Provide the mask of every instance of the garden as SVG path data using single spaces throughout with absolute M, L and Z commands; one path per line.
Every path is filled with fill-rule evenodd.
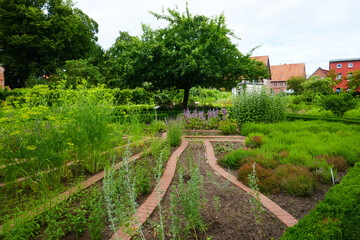
M 358 212 L 359 208 L 359 183 L 360 125 L 328 121 L 286 121 L 286 96 L 272 95 L 265 91 L 243 94 L 231 100 L 222 93 L 213 90 L 212 96 L 219 105 L 197 106 L 181 111 L 175 109 L 159 111 L 155 121 L 154 102 L 156 94 L 147 93 L 140 104 L 133 103 L 130 97 L 125 105 L 121 100 L 132 94 L 114 91 L 101 87 L 88 87 L 85 83 L 74 89 L 51 89 L 41 86 L 12 93 L 1 104 L 0 112 L 1 132 L 0 182 L 1 198 L 0 224 L 1 228 L 0 239 L 271 239 L 330 239 L 356 239 L 360 237 Z M 198 88 L 199 95 L 211 91 Z M 274 210 L 274 205 L 281 210 L 281 215 Z M 289 216 L 293 221 L 287 221 L 282 216 Z

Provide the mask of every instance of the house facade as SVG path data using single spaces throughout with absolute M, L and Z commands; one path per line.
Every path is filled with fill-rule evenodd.
M 321 79 L 322 79 L 328 76 L 329 72 L 329 70 L 326 70 L 320 67 L 308 78 L 314 77 L 312 76 L 317 76 Z
M 347 83 L 351 77 L 353 71 L 360 70 L 360 58 L 352 58 L 350 59 L 338 59 L 330 60 L 329 63 L 329 68 L 330 70 L 334 70 L 337 75 L 338 80 L 342 79 L 342 81 L 334 87 L 334 90 L 339 91 L 342 89 L 348 90 L 347 85 Z
M 306 78 L 306 74 L 305 65 L 304 63 L 298 63 L 296 64 L 292 64 L 274 65 L 270 67 L 271 75 L 270 88 L 275 92 L 273 93 L 278 94 L 280 92 L 286 92 L 287 90 L 287 80 L 291 78 L 291 77 L 298 76 Z
M 242 91 L 244 89 L 246 89 L 246 91 L 260 91 L 263 86 L 267 87 L 268 85 L 268 83 L 271 79 L 271 77 L 268 79 L 261 78 L 254 80 L 253 78 L 250 82 L 250 80 L 244 80 L 240 83 L 238 88 L 234 88 L 232 89 L 232 93 L 235 95 Z M 252 59 L 263 63 L 266 67 L 271 76 L 269 56 L 256 56 L 254 57 L 249 57 Z

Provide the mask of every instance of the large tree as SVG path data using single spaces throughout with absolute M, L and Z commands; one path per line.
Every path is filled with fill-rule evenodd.
M 164 14 L 151 13 L 157 18 L 168 22 L 168 27 L 153 30 L 149 26 L 143 25 L 143 33 L 141 39 L 131 37 L 124 35 L 117 42 L 114 47 L 113 52 L 117 52 L 118 56 L 123 56 L 122 61 L 128 64 L 130 62 L 124 60 L 131 59 L 132 65 L 123 67 L 125 71 L 122 80 L 132 87 L 136 87 L 145 82 L 150 82 L 155 87 L 159 89 L 164 89 L 175 88 L 184 90 L 183 107 L 186 109 L 190 90 L 193 86 L 212 87 L 224 87 L 228 88 L 235 87 L 238 81 L 244 78 L 249 79 L 256 79 L 260 76 L 267 76 L 267 71 L 263 64 L 249 58 L 249 55 L 244 55 L 239 52 L 236 45 L 232 43 L 230 37 L 236 38 L 235 34 L 225 25 L 225 18 L 223 14 L 217 17 L 211 18 L 201 15 L 191 15 L 187 6 L 186 12 L 181 14 L 176 10 L 168 9 L 168 15 Z M 131 49 L 131 53 L 125 53 Z
M 97 39 L 95 35 L 98 31 L 97 23 L 90 18 L 80 10 L 74 7 L 70 0 L 65 1 L 61 0 L 0 0 L 0 61 L 6 68 L 6 77 L 7 83 L 12 88 L 24 86 L 27 79 L 31 76 L 51 75 L 68 60 L 84 58 L 96 48 L 96 43 Z

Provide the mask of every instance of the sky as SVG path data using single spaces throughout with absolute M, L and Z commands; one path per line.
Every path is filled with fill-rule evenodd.
M 329 70 L 329 60 L 333 59 L 360 58 L 360 0 L 354 0 L 241 0 L 188 0 L 190 13 L 204 15 L 208 17 L 219 16 L 222 12 L 225 16 L 227 27 L 232 30 L 241 40 L 232 39 L 240 51 L 245 54 L 255 47 L 260 46 L 253 52 L 253 56 L 269 56 L 270 65 L 275 65 L 297 63 L 305 63 L 306 72 L 309 76 L 319 67 Z M 142 24 L 147 24 L 154 29 L 166 26 L 166 22 L 158 20 L 149 13 L 149 11 L 160 13 L 164 10 L 178 8 L 181 13 L 185 11 L 186 1 L 174 0 L 74 0 L 75 6 L 97 22 L 99 26 L 98 40 L 100 45 L 106 50 L 113 45 L 120 31 L 127 31 L 131 35 L 139 37 L 142 33 Z

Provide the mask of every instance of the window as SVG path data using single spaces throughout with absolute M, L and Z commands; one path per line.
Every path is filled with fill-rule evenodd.
M 342 64 L 337 64 L 337 68 L 341 68 L 342 66 Z
M 287 86 L 287 83 L 284 83 L 284 86 Z
M 348 63 L 348 68 L 353 68 L 353 63 Z
M 352 78 L 352 72 L 349 72 L 347 75 L 347 81 L 350 81 Z
M 273 87 L 277 87 L 277 83 L 275 83 L 274 82 Z
M 336 79 L 339 80 L 342 78 L 342 74 L 340 73 L 338 74 Z
M 284 86 L 283 85 L 283 83 L 280 83 L 280 87 Z

